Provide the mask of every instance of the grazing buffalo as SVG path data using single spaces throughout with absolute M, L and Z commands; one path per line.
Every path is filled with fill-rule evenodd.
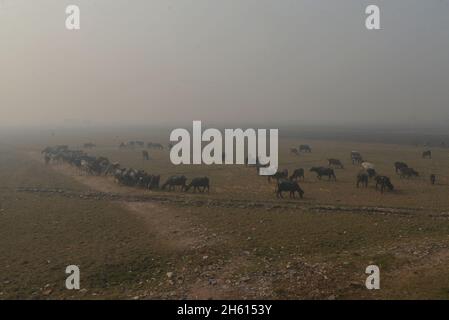
M 311 147 L 308 145 L 300 145 L 299 148 L 299 152 L 302 152 L 311 153 L 312 151 Z
M 425 158 L 430 159 L 432 158 L 432 154 L 431 150 L 426 150 L 428 151 L 424 151 L 422 154 L 422 158 L 425 159 Z
M 403 168 L 408 168 L 408 165 L 406 163 L 402 162 L 395 162 L 394 165 L 396 173 L 400 173 L 400 170 Z
M 132 149 L 136 147 L 136 145 L 135 141 L 131 141 L 127 142 L 121 142 L 119 146 L 120 149 Z
M 351 155 L 350 153 L 351 160 L 353 165 L 357 164 L 361 164 L 363 161 L 363 159 L 360 153 L 356 151 L 351 151 Z
M 304 192 L 300 187 L 298 183 L 293 181 L 284 180 L 279 182 L 278 181 L 277 187 L 275 192 L 278 198 L 283 198 L 282 192 L 286 192 L 284 191 L 290 192 L 290 198 L 295 198 L 295 194 L 296 192 L 299 194 L 300 198 L 303 198 Z
M 341 161 L 337 159 L 328 159 L 328 166 L 331 167 L 337 167 L 343 169 L 344 167 Z
M 114 174 L 115 180 L 118 184 L 130 187 L 147 187 L 148 182 L 149 182 L 148 178 L 148 174 L 147 174 L 142 170 L 130 169 L 123 168 L 121 169 L 117 169 Z
M 332 168 L 320 167 L 313 167 L 309 170 L 312 172 L 314 172 L 317 174 L 317 178 L 320 180 L 321 180 L 322 176 L 327 176 L 329 181 L 332 177 L 336 182 L 336 176 L 333 169 Z
M 372 168 L 368 168 L 365 170 L 369 177 L 370 178 L 372 178 L 376 176 L 377 174 L 376 170 Z
M 382 193 L 387 189 L 391 191 L 395 190 L 394 189 L 394 187 L 389 178 L 390 177 L 382 176 L 377 176 L 376 179 L 376 190 L 378 190 L 380 185 L 380 192 Z
M 145 143 L 142 141 L 129 141 L 125 143 L 123 142 L 121 142 L 119 146 L 120 149 L 132 149 L 136 147 L 143 148 L 145 147 Z
M 117 184 L 132 187 L 139 187 L 151 189 L 159 188 L 160 176 L 158 175 L 151 175 L 142 170 L 138 170 L 130 168 L 121 168 L 119 163 L 110 162 L 108 158 L 89 156 L 84 151 L 70 150 L 65 147 L 48 147 L 43 152 L 45 157 L 45 161 L 48 163 L 52 160 L 61 163 L 66 163 L 73 166 L 86 173 L 92 175 L 113 175 Z
M 297 148 L 290 148 L 290 153 L 294 154 L 295 155 L 299 155 L 299 152 Z
M 158 189 L 159 187 L 160 179 L 160 175 L 151 175 L 141 171 L 138 179 L 137 186 L 148 189 L 149 190 Z
M 356 184 L 358 189 L 360 186 L 360 184 L 367 189 L 369 181 L 369 177 L 368 173 L 364 172 L 360 172 L 357 176 L 357 182 Z
M 44 154 L 46 164 L 49 164 L 51 162 L 61 164 L 68 164 L 73 166 L 87 173 L 87 174 L 98 175 L 105 174 L 107 170 L 111 164 L 107 158 L 101 157 L 98 158 L 88 155 L 82 151 L 76 150 L 71 150 L 66 146 L 58 146 L 54 147 L 48 147 L 41 152 Z
M 430 177 L 430 181 L 432 185 L 435 185 L 436 181 L 436 175 L 435 174 L 431 174 Z
M 289 180 L 293 181 L 297 181 L 297 180 L 302 178 L 304 181 L 305 177 L 304 173 L 305 173 L 303 168 L 299 168 L 299 169 L 294 170 L 293 174 L 290 176 Z
M 103 173 L 105 175 L 113 175 L 116 170 L 120 169 L 120 164 L 117 162 L 113 162 L 115 163 L 110 163 L 106 168 Z
M 419 175 L 419 173 L 412 168 L 408 167 L 403 167 L 402 169 L 401 167 L 399 174 L 401 178 L 410 178 L 414 176 L 414 177 L 418 177 Z
M 268 176 L 268 181 L 270 184 L 271 180 L 271 179 L 275 179 L 278 183 L 280 179 L 288 179 L 288 170 L 286 169 L 282 170 L 284 171 L 279 171 L 274 174 L 270 176 Z
M 185 191 L 188 191 L 192 186 L 195 193 L 198 189 L 198 191 L 203 192 L 207 189 L 208 193 L 210 189 L 209 180 L 209 178 L 207 177 L 197 177 L 199 178 L 195 178 L 185 187 Z
M 148 151 L 144 150 L 143 149 L 142 154 L 143 160 L 149 160 L 149 155 Z
M 160 175 L 152 175 L 146 174 L 146 179 L 144 185 L 142 186 L 148 189 L 148 190 L 159 189 L 160 179 Z
M 151 149 L 155 149 L 162 150 L 164 149 L 162 145 L 163 144 L 150 142 L 147 144 L 147 148 Z
M 168 191 L 170 191 L 175 190 L 176 186 L 180 186 L 182 191 L 183 190 L 184 190 L 186 186 L 186 184 L 187 178 L 184 176 L 170 176 L 172 177 L 168 178 L 166 182 L 162 185 L 161 189 L 164 190 L 168 185 Z

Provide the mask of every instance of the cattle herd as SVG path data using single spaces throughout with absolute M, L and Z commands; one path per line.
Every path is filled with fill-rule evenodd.
M 360 152 L 356 151 L 351 151 L 350 158 L 353 165 L 360 165 L 361 169 L 356 176 L 356 188 L 362 187 L 367 188 L 372 179 L 375 183 L 375 188 L 383 194 L 386 191 L 394 191 L 394 186 L 388 176 L 378 174 L 374 168 L 373 164 L 364 160 Z M 295 197 L 296 191 L 302 199 L 304 192 L 298 184 L 298 180 L 303 179 L 305 171 L 303 168 L 295 169 L 290 177 L 287 169 L 282 170 L 267 178 L 269 182 L 275 178 L 277 182 L 276 193 L 278 197 L 282 198 L 282 191 L 290 191 L 290 197 Z M 315 173 L 318 180 L 321 180 L 324 176 L 330 181 L 338 181 L 334 169 L 344 169 L 343 163 L 339 159 L 327 158 L 328 166 L 312 167 L 309 171 Z M 419 173 L 414 169 L 410 167 L 404 162 L 395 162 L 394 167 L 396 172 L 400 178 L 406 178 L 419 177 Z M 290 154 L 298 155 L 302 152 L 312 153 L 312 148 L 307 145 L 300 145 L 299 148 L 290 148 Z M 427 150 L 422 153 L 422 158 L 427 159 L 432 159 L 432 154 L 430 150 Z M 430 174 L 430 182 L 433 186 L 436 181 L 436 174 Z
M 55 163 L 63 163 L 68 164 L 90 175 L 96 175 L 113 176 L 115 181 L 120 185 L 142 188 L 150 190 L 158 189 L 172 191 L 178 190 L 182 191 L 209 192 L 210 186 L 210 181 L 208 177 L 197 177 L 189 180 L 183 175 L 175 175 L 170 177 L 160 186 L 160 174 L 150 174 L 142 170 L 121 167 L 119 163 L 111 162 L 108 158 L 91 156 L 81 150 L 72 150 L 66 145 L 45 148 L 42 152 L 46 164 Z M 361 169 L 356 176 L 356 188 L 362 187 L 367 188 L 372 179 L 375 183 L 375 188 L 382 193 L 386 191 L 393 191 L 394 187 L 389 177 L 377 173 L 372 163 L 363 160 L 362 154 L 353 150 L 350 154 L 350 158 L 353 165 L 360 165 Z M 283 192 L 288 192 L 291 199 L 295 198 L 296 192 L 303 199 L 304 192 L 297 181 L 305 179 L 305 172 L 304 168 L 297 168 L 290 176 L 287 169 L 281 170 L 268 177 L 268 182 L 276 181 L 275 193 L 278 198 L 283 198 Z M 331 181 L 338 181 L 334 169 L 344 169 L 342 162 L 337 159 L 327 159 L 328 166 L 312 167 L 309 171 L 314 173 L 319 181 L 324 177 Z M 403 162 L 394 162 L 394 168 L 399 177 L 407 179 L 420 176 L 418 172 Z M 300 145 L 299 148 L 290 148 L 291 153 L 298 155 L 302 152 L 311 153 L 313 148 L 307 145 Z M 145 143 L 141 141 L 132 141 L 125 143 L 121 143 L 119 148 L 145 147 Z M 146 146 L 153 149 L 163 149 L 162 144 L 149 142 Z M 431 158 L 431 151 L 426 151 L 422 153 L 422 158 Z M 430 181 L 432 185 L 436 182 L 436 174 L 430 174 Z M 149 160 L 149 153 L 145 149 L 142 153 L 145 160 Z M 86 149 L 94 148 L 94 144 L 89 143 L 84 145 Z M 255 167 L 259 170 L 261 166 L 257 160 Z
M 129 141 L 127 142 L 121 142 L 119 146 L 120 149 L 125 149 L 144 148 L 145 146 L 145 142 L 143 141 Z M 150 142 L 146 144 L 146 147 L 149 149 L 153 149 L 162 150 L 164 149 L 163 145 L 159 143 Z M 170 149 L 170 144 L 169 147 Z
M 97 157 L 91 156 L 80 150 L 70 150 L 68 146 L 64 145 L 49 147 L 45 148 L 42 152 L 46 164 L 54 163 L 57 164 L 68 164 L 89 175 L 106 176 L 113 176 L 116 183 L 126 186 L 143 188 L 148 190 L 159 189 L 171 191 L 176 189 L 179 186 L 181 190 L 186 191 L 193 189 L 194 192 L 198 191 L 202 192 L 209 191 L 209 178 L 205 177 L 199 177 L 192 179 L 188 184 L 185 176 L 170 176 L 165 183 L 160 187 L 160 175 L 149 174 L 143 170 L 139 170 L 130 168 L 122 168 L 119 163 L 111 162 L 107 157 Z

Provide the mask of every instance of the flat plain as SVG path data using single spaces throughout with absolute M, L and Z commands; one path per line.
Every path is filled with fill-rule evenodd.
M 421 159 L 424 147 L 407 144 L 372 143 L 282 137 L 280 141 L 280 169 L 306 169 L 305 180 L 299 182 L 305 193 L 304 199 L 276 199 L 275 184 L 256 174 L 255 168 L 243 166 L 175 166 L 170 163 L 168 150 L 150 150 L 150 160 L 144 162 L 140 149 L 118 149 L 118 141 L 135 139 L 165 143 L 163 137 L 130 131 L 117 137 L 109 135 L 85 136 L 81 133 L 39 137 L 1 144 L 0 157 L 0 298 L 71 299 L 210 299 L 406 299 L 449 298 L 449 199 L 449 149 L 432 147 L 433 159 Z M 212 180 L 210 193 L 151 191 L 120 186 L 111 177 L 89 176 L 66 165 L 45 165 L 39 151 L 47 145 L 66 144 L 78 150 L 88 139 L 98 146 L 85 152 L 97 156 L 105 156 L 123 166 L 141 169 L 154 174 L 160 174 L 162 182 L 171 175 L 182 174 L 188 177 L 207 176 Z M 367 189 L 355 187 L 355 178 L 361 167 L 350 163 L 351 150 L 358 150 L 367 161 L 374 163 L 378 172 L 391 177 L 396 190 L 382 194 L 375 190 L 373 180 Z M 312 166 L 326 166 L 328 157 L 340 159 L 346 168 L 336 169 L 337 181 L 318 180 L 309 170 Z M 81 267 L 81 291 L 65 290 L 65 266 L 74 264 Z M 381 290 L 367 290 L 365 268 L 373 263 L 381 269 Z M 403 161 L 421 173 L 419 178 L 402 179 L 394 172 L 394 161 Z M 290 148 L 309 143 L 313 153 L 296 155 L 290 153 Z M 437 185 L 430 185 L 430 173 L 437 174 Z

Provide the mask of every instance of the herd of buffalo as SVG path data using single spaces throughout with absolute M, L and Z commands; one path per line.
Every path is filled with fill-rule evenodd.
M 208 177 L 197 177 L 189 180 L 183 175 L 170 176 L 163 184 L 160 184 L 160 175 L 150 174 L 142 170 L 121 167 L 119 163 L 111 162 L 108 158 L 91 156 L 81 150 L 72 150 L 65 145 L 44 148 L 42 152 L 46 164 L 53 163 L 64 163 L 73 166 L 90 175 L 112 175 L 118 184 L 131 187 L 138 187 L 150 190 L 159 189 L 173 191 L 177 189 L 184 191 L 190 190 L 202 192 L 209 191 L 210 187 L 210 181 Z M 370 181 L 374 180 L 376 189 L 383 193 L 388 190 L 393 191 L 394 187 L 389 177 L 378 174 L 371 163 L 364 161 L 362 155 L 356 151 L 352 151 L 350 155 L 352 164 L 362 166 L 356 177 L 356 188 L 363 187 L 367 188 Z M 297 181 L 305 179 L 305 172 L 304 168 L 298 168 L 290 176 L 287 169 L 282 170 L 268 177 L 268 181 L 275 180 L 276 184 L 275 193 L 278 198 L 283 198 L 283 192 L 288 192 L 291 198 L 295 198 L 296 193 L 303 199 L 304 192 Z M 326 176 L 329 181 L 337 179 L 334 169 L 343 169 L 344 167 L 341 161 L 337 159 L 328 159 L 328 167 L 312 167 L 309 171 L 315 173 L 318 180 Z M 394 168 L 400 178 L 418 177 L 419 173 L 404 162 L 394 162 Z M 120 144 L 119 148 L 133 148 L 137 146 L 144 147 L 145 143 L 141 141 L 132 141 Z M 311 153 L 312 149 L 307 145 L 302 145 L 297 148 L 290 148 L 291 152 L 295 154 L 302 152 Z M 146 146 L 152 149 L 163 149 L 162 144 L 149 142 Z M 422 158 L 432 158 L 431 150 L 422 153 Z M 430 183 L 435 185 L 436 179 L 435 174 L 430 174 Z M 87 149 L 94 148 L 94 144 L 88 143 L 83 146 Z M 149 160 L 148 151 L 142 151 L 144 159 Z M 261 166 L 256 165 L 257 169 Z
M 139 170 L 130 168 L 122 168 L 119 163 L 111 162 L 107 157 L 97 157 L 91 156 L 80 150 L 70 150 L 68 146 L 64 145 L 45 148 L 42 152 L 46 164 L 53 163 L 63 163 L 68 164 L 90 175 L 96 175 L 113 176 L 116 182 L 121 185 L 144 188 L 149 190 L 161 188 L 163 190 L 167 189 L 170 191 L 178 187 L 182 190 L 189 191 L 192 187 L 194 192 L 199 191 L 209 191 L 209 178 L 205 177 L 199 177 L 192 179 L 188 184 L 186 176 L 171 176 L 160 187 L 160 175 L 149 174 L 143 170 Z

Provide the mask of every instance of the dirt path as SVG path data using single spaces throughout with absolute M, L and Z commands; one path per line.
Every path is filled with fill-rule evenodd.
M 180 208 L 149 201 L 139 202 L 120 200 L 118 203 L 128 211 L 138 215 L 143 218 L 150 232 L 156 235 L 158 246 L 163 250 L 174 250 L 181 253 L 193 250 L 201 249 L 200 252 L 208 252 L 207 248 L 217 244 L 202 232 L 203 228 L 194 225 L 187 215 Z M 235 271 L 239 269 L 242 264 L 245 264 L 245 259 L 241 257 L 236 257 L 227 262 L 205 266 L 199 269 L 200 276 L 193 282 L 186 283 L 178 288 L 178 294 L 190 299 L 227 299 L 239 296 L 243 294 L 228 284 L 230 279 Z M 94 190 L 107 193 L 130 194 L 135 190 L 125 190 L 133 188 L 121 187 L 117 185 L 110 179 L 103 177 L 97 177 L 77 175 L 71 167 L 64 167 L 56 170 L 61 173 L 68 175 L 83 184 Z M 201 253 L 203 259 L 209 255 L 206 253 Z
M 130 212 L 138 215 L 143 218 L 150 232 L 156 235 L 160 246 L 166 249 L 181 250 L 192 248 L 199 245 L 200 240 L 197 236 L 194 228 L 187 219 L 168 206 L 155 202 L 135 202 L 121 199 L 116 202 Z M 91 189 L 97 191 L 104 193 L 127 194 L 134 194 L 132 188 L 122 187 L 118 185 L 109 177 L 81 175 L 76 169 L 66 165 L 53 167 L 56 171 L 72 178 Z
M 148 227 L 148 231 L 156 236 L 157 245 L 163 251 L 171 250 L 183 254 L 197 251 L 203 260 L 208 256 L 208 248 L 219 244 L 206 235 L 202 226 L 192 222 L 189 217 L 179 206 L 173 207 L 172 205 L 149 201 L 129 201 L 121 199 L 114 201 L 133 214 L 139 215 Z M 211 264 L 206 264 L 195 271 L 199 276 L 195 279 L 177 287 L 176 295 L 190 299 L 229 299 L 244 295 L 242 291 L 243 286 L 236 287 L 231 285 L 230 280 L 241 266 L 246 263 L 245 257 L 233 257 L 228 261 L 221 261 Z M 136 195 L 136 189 L 118 186 L 111 178 L 82 175 L 75 169 L 66 165 L 60 165 L 51 167 L 59 173 L 69 177 L 86 186 L 93 191 L 109 194 L 110 193 L 126 196 Z M 244 290 L 253 291 L 244 284 Z M 220 239 L 227 242 L 231 239 Z M 142 194 L 143 190 L 139 190 L 138 194 Z

